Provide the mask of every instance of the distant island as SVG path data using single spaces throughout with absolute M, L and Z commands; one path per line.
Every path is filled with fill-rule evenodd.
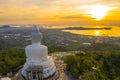
M 13 28 L 9 25 L 2 25 L 1 27 L 0 25 L 0 29 L 4 29 Z
M 70 27 L 68 28 L 63 28 L 66 30 L 111 30 L 113 28 L 109 27 L 99 28 L 90 28 L 78 27 Z

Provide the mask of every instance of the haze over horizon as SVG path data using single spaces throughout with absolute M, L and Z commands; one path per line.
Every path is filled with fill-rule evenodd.
M 85 25 L 103 25 L 120 26 L 120 17 L 119 19 L 120 13 L 120 5 L 119 0 L 108 0 L 110 1 L 102 0 L 90 0 L 92 1 L 86 0 L 81 1 L 77 0 L 68 0 L 70 1 L 62 0 L 25 0 L 0 0 L 0 24 L 60 24 L 64 25 L 68 24 Z

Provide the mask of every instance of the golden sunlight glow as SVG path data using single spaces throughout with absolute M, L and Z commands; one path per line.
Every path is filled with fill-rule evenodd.
M 93 6 L 89 7 L 91 8 L 87 13 L 91 15 L 91 16 L 97 20 L 99 20 L 103 18 L 103 17 L 107 15 L 107 12 L 111 9 L 109 7 L 101 5 L 95 5 L 97 6 Z
M 119 19 L 120 13 L 120 8 L 119 4 L 120 4 L 119 0 L 108 1 L 106 0 L 85 0 L 48 0 L 0 0 L 0 24 L 41 24 L 60 25 L 77 26 L 83 25 L 84 26 L 91 26 L 95 25 L 102 26 L 113 26 L 111 25 L 119 26 L 120 24 L 120 17 Z M 92 35 L 95 35 L 93 30 Z
M 95 31 L 95 36 L 99 36 L 100 35 L 100 31 Z

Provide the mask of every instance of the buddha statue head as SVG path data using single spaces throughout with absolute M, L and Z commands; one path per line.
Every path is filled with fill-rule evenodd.
M 41 43 L 42 39 L 42 33 L 40 32 L 38 27 L 36 25 L 35 27 L 34 25 L 33 30 L 31 34 L 31 38 L 32 44 L 39 43 Z

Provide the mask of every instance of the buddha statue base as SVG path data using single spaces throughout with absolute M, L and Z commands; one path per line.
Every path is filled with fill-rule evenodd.
M 34 63 L 28 64 L 27 63 L 25 64 L 23 69 L 22 70 L 22 75 L 27 78 L 27 71 L 26 70 L 30 67 L 37 66 L 41 66 L 43 70 L 42 69 L 43 78 L 46 78 L 52 75 L 56 72 L 56 68 L 53 61 L 52 57 L 48 56 L 48 59 L 45 61 L 39 63 L 38 61 L 38 63 Z M 26 66 L 28 67 L 25 67 Z

